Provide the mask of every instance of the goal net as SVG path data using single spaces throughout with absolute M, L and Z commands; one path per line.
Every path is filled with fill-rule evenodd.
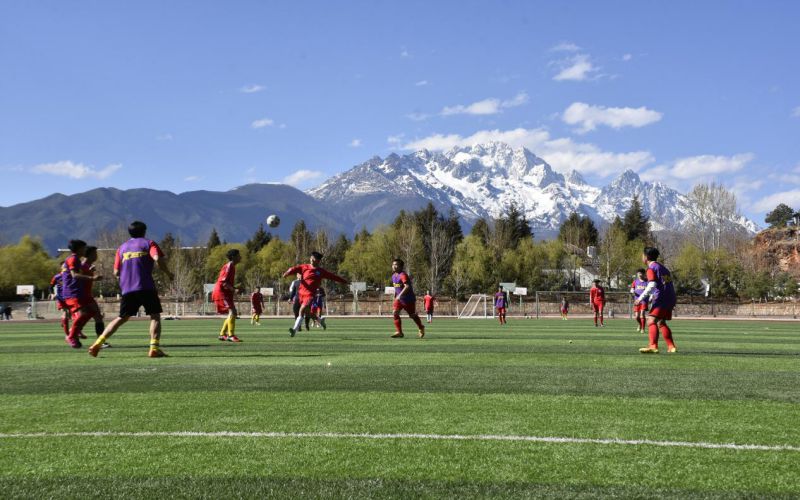
M 458 315 L 458 319 L 483 318 L 488 318 L 491 311 L 487 303 L 487 295 L 483 294 L 472 294 L 469 299 Z

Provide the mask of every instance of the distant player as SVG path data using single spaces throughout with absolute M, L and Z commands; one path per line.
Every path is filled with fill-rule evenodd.
M 69 335 L 70 323 L 70 314 L 68 306 L 64 300 L 62 292 L 63 292 L 63 281 L 64 277 L 63 274 L 67 271 L 63 262 L 61 266 L 61 271 L 53 276 L 50 283 L 52 287 L 56 302 L 57 310 L 62 312 L 61 325 L 65 335 L 65 340 Z
M 252 311 L 251 323 L 260 326 L 260 316 L 263 311 L 263 296 L 260 291 L 260 287 L 256 287 L 250 297 L 251 303 L 251 313 Z
M 325 296 L 326 296 L 324 288 L 319 287 L 315 293 L 314 299 L 312 301 L 310 309 L 311 313 L 309 317 L 308 314 L 305 319 L 306 323 L 306 329 L 310 331 L 309 324 L 310 318 L 314 318 L 314 327 L 319 328 L 320 324 L 317 318 L 321 318 L 325 302 Z
M 299 288 L 301 281 L 302 276 L 301 272 L 296 274 L 296 279 L 291 282 L 289 289 L 289 301 L 292 305 L 293 316 L 296 320 L 300 314 L 300 309 L 301 305 L 300 303 Z M 302 331 L 302 324 L 298 327 L 297 331 Z M 306 328 L 308 331 L 308 324 Z
M 562 296 L 560 307 L 561 316 L 562 320 L 568 320 L 569 307 L 569 303 L 566 297 L 567 296 Z
M 434 296 L 433 297 L 428 289 L 424 298 L 424 306 L 426 314 L 427 319 L 427 323 L 432 323 L 433 316 L 434 312 L 434 308 L 437 302 Z
M 508 301 L 507 295 L 502 286 L 498 286 L 498 291 L 494 294 L 495 307 L 498 319 L 501 325 L 507 324 L 506 317 L 506 313 L 507 309 Z
M 83 287 L 83 291 L 87 307 L 94 312 L 94 320 L 96 337 L 100 337 L 105 329 L 104 318 L 103 314 L 93 295 L 93 284 L 94 280 L 87 280 Z M 82 272 L 87 275 L 95 277 L 95 268 L 94 264 L 98 257 L 97 246 L 87 246 L 83 261 Z M 107 349 L 111 344 L 105 343 L 100 346 Z M 95 279 L 102 279 L 100 275 Z
M 162 308 L 152 275 L 154 265 L 158 265 L 159 269 L 172 281 L 174 277 L 167 267 L 163 252 L 154 241 L 145 238 L 147 227 L 142 221 L 134 221 L 128 228 L 130 239 L 119 247 L 115 255 L 114 273 L 119 279 L 120 288 L 122 293 L 119 316 L 110 323 L 102 334 L 89 349 L 89 354 L 96 358 L 104 342 L 143 307 L 150 318 L 150 346 L 147 356 L 157 358 L 168 356 L 160 348 L 161 326 L 161 316 Z
M 659 329 L 667 345 L 669 353 L 676 353 L 677 349 L 672 337 L 672 333 L 666 322 L 672 318 L 672 313 L 677 301 L 676 295 L 670 272 L 664 265 L 658 262 L 659 252 L 655 247 L 646 247 L 643 252 L 642 260 L 647 266 L 646 276 L 648 281 L 647 285 L 637 301 L 639 303 L 649 300 L 650 308 L 647 318 L 647 322 L 649 337 L 649 346 L 640 349 L 640 353 L 658 353 L 658 345 Z
M 297 288 L 298 292 L 300 307 L 293 326 L 289 328 L 290 337 L 294 337 L 298 330 L 305 314 L 310 312 L 311 303 L 317 290 L 320 286 L 323 279 L 327 279 L 341 283 L 348 283 L 345 279 L 320 267 L 319 266 L 323 257 L 319 252 L 313 251 L 310 256 L 310 263 L 295 266 L 287 270 L 283 275 L 284 278 L 293 274 L 300 273 L 300 282 Z M 327 329 L 325 318 L 316 318 L 319 322 L 323 329 Z
M 637 325 L 637 332 L 645 332 L 646 316 L 648 306 L 647 299 L 640 301 L 639 300 L 647 285 L 646 274 L 645 269 L 639 269 L 633 282 L 632 281 L 630 292 L 633 296 L 634 302 L 633 309 L 634 315 Z
M 73 324 L 66 339 L 67 343 L 73 348 L 83 347 L 79 339 L 87 337 L 82 333 L 82 329 L 88 321 L 92 319 L 95 315 L 92 305 L 87 299 L 84 291 L 87 282 L 101 278 L 84 273 L 82 259 L 86 252 L 87 244 L 81 240 L 70 240 L 68 247 L 72 253 L 65 261 L 66 270 L 63 274 L 62 282 L 64 286 L 62 294 L 72 316 Z
M 221 341 L 228 341 L 237 343 L 242 341 L 235 334 L 236 319 L 238 315 L 234 299 L 236 289 L 234 284 L 235 282 L 236 266 L 241 260 L 241 255 L 239 249 L 230 249 L 226 254 L 228 261 L 221 268 L 212 293 L 212 299 L 215 303 L 218 314 L 226 314 L 228 315 L 222 326 L 218 339 Z
M 395 294 L 393 305 L 393 319 L 396 331 L 390 338 L 400 338 L 404 337 L 400 312 L 405 310 L 409 316 L 414 322 L 418 328 L 418 338 L 424 338 L 425 334 L 425 328 L 419 316 L 416 311 L 416 297 L 414 293 L 410 276 L 404 270 L 404 260 L 397 258 L 392 261 L 392 283 L 394 288 Z
M 595 327 L 604 327 L 605 290 L 601 285 L 601 279 L 594 279 L 593 285 L 590 289 L 590 304 L 594 313 L 594 323 Z

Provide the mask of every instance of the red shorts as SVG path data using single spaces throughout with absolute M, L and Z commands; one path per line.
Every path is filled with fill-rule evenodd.
M 603 309 L 605 304 L 603 303 L 593 303 L 592 306 L 593 311 L 598 313 Z
M 500 307 L 496 308 L 496 310 L 499 315 L 505 315 L 506 313 L 506 308 L 504 307 Z
M 255 314 L 259 315 L 262 314 L 263 311 L 261 307 L 255 307 L 255 305 L 252 309 L 252 313 Z
M 216 306 L 217 312 L 219 314 L 227 314 L 230 310 L 235 308 L 235 302 L 234 304 L 233 294 L 219 293 L 221 294 L 213 294 L 212 298 Z
M 645 303 L 641 303 L 637 304 L 634 304 L 633 309 L 635 313 L 647 311 L 648 307 L 649 306 Z
M 567 314 L 568 312 L 568 308 L 563 308 L 562 306 L 561 311 L 562 314 Z
M 71 314 L 76 314 L 79 310 L 83 309 L 87 309 L 95 303 L 94 299 L 90 298 L 82 297 L 75 297 L 71 298 L 65 298 L 64 300 L 66 305 L 68 309 Z
M 416 314 L 416 302 L 405 303 L 395 300 L 393 303 L 393 312 L 397 313 L 402 310 L 406 311 L 411 317 Z
M 298 294 L 300 306 L 301 308 L 306 306 L 310 306 L 314 298 L 314 295 L 309 293 L 310 294 L 304 293 L 302 291 L 298 293 Z
M 660 308 L 657 307 L 650 310 L 649 315 L 662 320 L 672 320 L 672 309 Z
M 64 300 L 61 300 L 57 299 L 57 310 L 62 310 L 69 311 L 69 308 L 67 304 Z
M 319 314 L 321 309 L 320 308 L 316 306 L 312 306 L 310 310 L 312 315 L 317 315 Z

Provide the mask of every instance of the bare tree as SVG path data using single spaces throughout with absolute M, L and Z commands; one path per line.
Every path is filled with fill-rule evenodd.
M 450 233 L 442 222 L 435 220 L 430 226 L 430 232 L 429 237 L 430 245 L 429 262 L 427 276 L 430 289 L 432 294 L 436 295 L 442 282 L 450 268 L 455 254 L 456 236 Z
M 689 224 L 690 233 L 696 245 L 704 252 L 719 250 L 724 243 L 736 242 L 736 235 L 741 233 L 741 227 L 739 223 L 741 216 L 738 208 L 736 196 L 722 185 L 714 183 L 703 183 L 695 186 L 688 196 Z

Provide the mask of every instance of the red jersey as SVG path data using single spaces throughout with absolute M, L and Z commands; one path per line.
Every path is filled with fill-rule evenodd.
M 251 305 L 254 307 L 260 308 L 263 303 L 263 295 L 259 292 L 254 292 L 251 296 Z
M 347 283 L 345 279 L 320 267 L 314 267 L 309 264 L 302 264 L 291 268 L 284 274 L 288 275 L 301 273 L 301 277 L 298 289 L 298 293 L 302 296 L 309 297 L 313 297 L 317 290 L 320 286 L 323 279 L 327 279 L 341 283 Z
M 216 296 L 221 295 L 232 295 L 234 291 L 235 271 L 235 264 L 230 261 L 222 266 L 217 280 L 215 286 L 213 294 Z
M 605 297 L 604 292 L 605 292 L 603 287 L 592 287 L 590 290 L 590 301 L 594 304 L 605 304 Z
M 84 283 L 82 283 L 82 296 L 86 298 L 92 298 L 93 294 L 92 292 L 94 280 L 84 280 Z M 94 276 L 94 270 L 91 266 L 86 263 L 81 263 L 81 273 L 87 275 Z
M 435 298 L 433 296 L 425 294 L 424 299 L 424 306 L 426 311 L 433 311 Z

